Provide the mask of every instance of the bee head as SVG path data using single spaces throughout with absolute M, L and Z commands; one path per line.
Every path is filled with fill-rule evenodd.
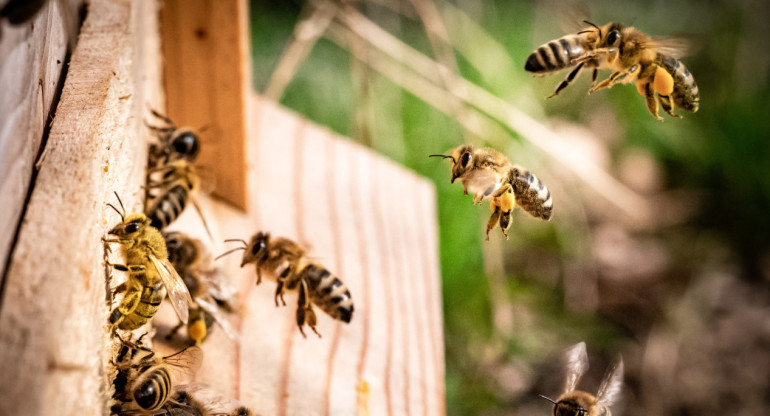
M 143 213 L 135 213 L 137 214 L 132 214 L 124 218 L 122 222 L 118 224 L 109 231 L 108 234 L 118 236 L 116 237 L 130 239 L 138 234 L 149 225 L 150 221 Z
M 445 159 L 450 159 L 453 161 L 451 183 L 454 183 L 455 180 L 463 175 L 472 165 L 472 147 L 468 145 L 463 145 L 452 150 L 452 154 L 450 155 L 437 154 L 429 155 L 429 157 L 441 157 Z
M 260 263 L 267 258 L 267 248 L 269 244 L 270 237 L 269 233 L 263 232 L 259 232 L 253 236 L 245 250 L 241 266 L 242 267 L 246 264 L 253 262 Z
M 599 39 L 597 45 L 600 48 L 607 48 L 612 53 L 620 51 L 622 52 L 622 44 L 624 40 L 624 27 L 619 23 L 611 23 L 599 29 Z
M 173 159 L 181 159 L 189 161 L 193 161 L 197 156 L 200 150 L 200 142 L 197 134 L 188 129 L 179 129 L 170 140 L 170 149 Z

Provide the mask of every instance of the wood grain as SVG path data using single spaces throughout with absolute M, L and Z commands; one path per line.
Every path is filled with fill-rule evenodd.
M 179 125 L 201 129 L 201 152 L 197 161 L 215 194 L 244 210 L 246 203 L 245 158 L 247 95 L 251 87 L 251 78 L 248 31 L 248 8 L 246 0 L 165 0 L 162 11 L 162 28 L 164 59 L 164 78 L 167 101 L 167 114 Z
M 40 168 L 8 272 L 0 318 L 0 368 L 5 376 L 0 378 L 0 415 L 99 415 L 105 413 L 108 395 L 105 374 L 107 370 L 106 329 L 105 279 L 101 238 L 116 221 L 116 214 L 104 204 L 114 201 L 113 191 L 118 191 L 129 209 L 139 208 L 146 157 L 146 130 L 141 123 L 146 102 L 157 103 L 160 81 L 159 36 L 157 30 L 157 3 L 126 0 L 92 0 L 69 67 L 69 71 L 46 146 L 47 155 Z
M 66 66 L 67 46 L 77 34 L 69 29 L 76 25 L 78 1 L 50 1 L 28 22 L 14 27 L 4 21 L 0 23 L 2 34 L 0 41 L 0 127 L 0 231 L 0 271 L 4 271 L 24 205 L 34 170 L 35 160 L 39 153 L 45 127 L 52 120 L 48 119 Z

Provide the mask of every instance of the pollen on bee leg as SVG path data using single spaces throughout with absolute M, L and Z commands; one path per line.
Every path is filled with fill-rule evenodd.
M 664 68 L 659 66 L 656 70 L 654 77 L 653 83 L 653 87 L 656 92 L 661 95 L 668 96 L 673 92 L 674 82 L 673 78 Z

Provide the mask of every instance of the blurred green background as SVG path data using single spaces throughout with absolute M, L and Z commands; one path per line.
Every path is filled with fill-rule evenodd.
M 558 396 L 563 383 L 560 351 L 581 340 L 587 342 L 591 368 L 579 386 L 594 393 L 608 364 L 620 353 L 626 362 L 624 399 L 612 409 L 615 415 L 754 415 L 770 413 L 770 218 L 770 129 L 768 4 L 757 1 L 713 1 L 587 2 L 579 8 L 562 2 L 361 0 L 345 2 L 346 8 L 324 8 L 322 2 L 253 1 L 251 5 L 254 88 L 312 120 L 365 145 L 433 180 L 438 190 L 445 325 L 448 415 L 550 414 L 551 406 L 536 395 Z M 536 79 L 523 69 L 527 56 L 539 45 L 579 29 L 584 18 L 600 25 L 617 20 L 653 35 L 694 34 L 695 52 L 682 60 L 697 80 L 702 98 L 699 112 L 660 122 L 652 118 L 634 87 L 621 85 L 587 96 L 591 76 L 586 72 L 557 97 L 546 100 L 567 72 Z M 493 147 L 534 172 L 551 190 L 555 203 L 554 220 L 544 223 L 517 209 L 507 242 L 495 230 L 490 242 L 483 241 L 488 209 L 473 206 L 459 184 L 449 185 L 449 162 L 427 157 L 466 142 Z M 383 55 L 383 41 L 393 40 L 448 68 L 451 77 L 421 75 L 414 69 L 424 64 L 404 51 L 401 61 Z M 502 100 L 506 105 L 458 99 L 457 76 Z M 533 123 L 554 133 L 561 141 L 547 148 L 536 146 L 526 129 Z M 349 30 L 363 20 L 385 31 L 366 29 L 360 37 Z M 489 111 L 510 108 L 526 116 L 507 119 Z M 583 164 L 600 168 L 600 176 Z

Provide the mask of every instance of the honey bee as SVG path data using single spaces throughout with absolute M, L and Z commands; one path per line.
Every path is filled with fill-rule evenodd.
M 306 324 L 320 337 L 315 327 L 317 319 L 311 305 L 314 304 L 333 318 L 347 323 L 351 320 L 354 309 L 353 301 L 349 291 L 342 281 L 320 265 L 305 260 L 305 252 L 298 244 L 286 238 L 271 239 L 269 233 L 257 232 L 248 244 L 243 239 L 224 240 L 228 242 L 239 241 L 244 245 L 231 250 L 216 258 L 220 258 L 235 251 L 244 250 L 241 267 L 255 262 L 257 277 L 257 284 L 260 284 L 263 272 L 276 281 L 275 304 L 279 307 L 279 299 L 285 307 L 283 295 L 288 290 L 299 290 L 298 305 L 295 319 L 304 338 L 303 326 Z
M 115 389 L 114 399 L 119 403 L 113 406 L 112 411 L 117 414 L 164 414 L 161 410 L 169 401 L 169 397 L 173 395 L 174 387 L 182 375 L 194 373 L 199 367 L 202 360 L 203 352 L 199 347 L 195 346 L 188 347 L 174 354 L 161 358 L 157 357 L 153 351 L 140 345 L 121 341 L 122 345 L 114 364 L 118 372 L 113 382 Z
M 119 243 L 127 264 L 114 264 L 106 262 L 108 266 L 118 270 L 128 272 L 127 281 L 116 287 L 115 293 L 126 291 L 120 303 L 110 314 L 109 321 L 113 329 L 132 330 L 140 327 L 149 321 L 156 313 L 167 292 L 175 311 L 182 322 L 188 323 L 188 306 L 193 302 L 183 281 L 169 261 L 166 246 L 162 235 L 156 228 L 150 225 L 150 221 L 142 212 L 126 216 L 122 202 L 116 193 L 117 198 L 123 211 L 119 211 L 113 204 L 107 204 L 121 216 L 121 222 L 111 229 L 108 234 L 116 238 L 103 239 L 104 243 Z
M 492 213 L 488 222 L 486 234 L 488 241 L 490 232 L 498 223 L 504 236 L 508 239 L 507 231 L 510 226 L 513 209 L 518 205 L 532 216 L 550 221 L 553 209 L 553 202 L 549 190 L 534 174 L 519 166 L 512 165 L 504 155 L 490 148 L 475 149 L 469 145 L 462 145 L 452 150 L 451 155 L 430 155 L 430 157 L 440 157 L 453 160 L 451 183 L 458 179 L 462 181 L 465 194 L 473 193 L 473 204 L 480 204 L 484 199 L 489 199 Z
M 571 67 L 575 67 L 559 85 L 555 91 L 549 98 L 555 96 L 572 82 L 582 69 L 593 69 L 593 80 L 589 94 L 603 88 L 610 88 L 617 83 L 634 83 L 640 95 L 644 96 L 648 110 L 657 120 L 664 120 L 658 114 L 658 104 L 672 117 L 682 118 L 673 112 L 675 107 L 691 112 L 696 112 L 699 107 L 699 91 L 693 76 L 678 58 L 684 54 L 687 47 L 683 40 L 674 38 L 654 39 L 636 28 L 623 26 L 618 23 L 610 23 L 600 27 L 592 23 L 585 21 L 590 26 L 575 34 L 568 35 L 540 46 L 528 57 L 524 69 L 539 75 Z M 612 71 L 608 78 L 596 85 L 598 69 L 608 69 Z
M 575 390 L 578 381 L 588 368 L 588 360 L 585 343 L 581 342 L 567 350 L 565 354 L 566 362 L 566 380 L 564 390 L 556 401 L 544 396 L 539 396 L 554 404 L 553 416 L 611 416 L 610 406 L 616 402 L 622 388 L 623 370 L 623 362 L 621 358 L 609 368 L 600 385 L 597 395 L 593 396 L 585 391 Z
M 173 121 L 154 110 L 150 110 L 153 115 L 166 123 L 166 126 L 160 126 L 146 125 L 157 135 L 158 143 L 151 144 L 149 154 L 149 161 L 148 165 L 150 169 L 156 168 L 177 160 L 185 160 L 192 163 L 200 152 L 200 140 L 198 135 L 192 128 L 186 127 L 178 128 Z
M 204 251 L 200 240 L 192 238 L 181 232 L 174 231 L 163 233 L 168 253 L 168 259 L 181 276 L 192 297 L 194 302 L 189 308 L 189 320 L 187 324 L 187 335 L 195 344 L 199 344 L 206 339 L 216 321 L 230 338 L 237 341 L 239 337 L 238 333 L 227 318 L 226 314 L 235 312 L 235 290 L 227 285 L 219 271 L 210 267 L 211 259 L 209 254 Z M 185 324 L 180 322 L 178 326 L 172 329 L 168 337 L 172 336 Z

